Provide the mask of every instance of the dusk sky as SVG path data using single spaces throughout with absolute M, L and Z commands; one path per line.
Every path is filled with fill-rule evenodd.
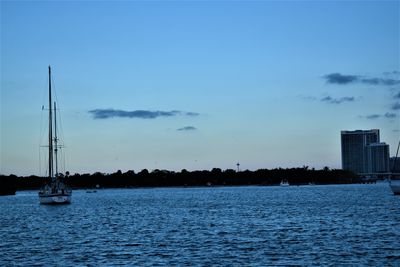
M 75 173 L 108 172 L 149 169 L 187 170 L 235 168 L 238 161 L 243 169 L 250 169 L 303 166 L 341 168 L 340 131 L 379 128 L 382 140 L 389 144 L 392 156 L 400 139 L 400 1 L 69 1 L 1 1 L 1 174 L 44 175 L 46 151 L 39 147 L 46 144 L 46 110 L 42 110 L 42 105 L 47 106 L 47 67 L 52 66 L 54 86 L 60 111 L 66 170 Z

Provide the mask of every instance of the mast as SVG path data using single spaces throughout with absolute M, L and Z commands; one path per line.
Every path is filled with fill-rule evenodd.
M 56 117 L 57 119 L 56 110 L 56 102 L 54 102 L 54 146 L 55 164 L 55 175 L 57 178 L 58 172 L 58 156 L 57 158 L 58 147 L 57 143 L 58 141 L 57 134 L 57 130 Z
M 393 162 L 391 173 L 393 173 L 396 165 L 396 161 L 398 156 L 400 145 L 400 139 L 397 147 L 397 151 Z
M 53 146 L 52 127 L 52 103 L 51 84 L 51 68 L 49 65 L 48 69 L 49 77 L 49 141 L 49 163 L 48 161 L 49 167 L 49 177 L 52 181 L 53 177 Z

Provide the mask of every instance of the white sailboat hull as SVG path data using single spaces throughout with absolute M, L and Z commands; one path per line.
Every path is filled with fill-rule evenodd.
M 390 181 L 390 185 L 392 192 L 396 195 L 400 195 L 400 180 L 392 180 Z
M 41 194 L 43 195 L 39 195 L 40 204 L 70 204 L 71 202 L 71 194 Z

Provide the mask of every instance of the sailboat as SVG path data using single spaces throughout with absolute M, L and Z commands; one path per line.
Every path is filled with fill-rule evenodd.
M 48 145 L 48 183 L 43 186 L 40 190 L 38 194 L 39 196 L 40 204 L 70 204 L 71 202 L 72 190 L 65 185 L 63 181 L 64 178 L 62 174 L 58 172 L 58 161 L 57 154 L 59 146 L 58 143 L 57 131 L 56 108 L 56 104 L 54 101 L 54 111 L 52 103 L 51 78 L 51 68 L 49 65 L 48 69 L 49 81 L 49 122 Z M 53 127 L 53 111 L 54 113 L 54 130 Z
M 395 156 L 392 168 L 391 177 L 390 175 L 389 183 L 392 191 L 394 195 L 400 195 L 400 181 L 397 177 L 397 179 L 393 179 L 393 173 L 395 170 L 396 165 L 396 161 L 397 159 L 400 146 L 400 140 L 397 149 L 396 156 Z

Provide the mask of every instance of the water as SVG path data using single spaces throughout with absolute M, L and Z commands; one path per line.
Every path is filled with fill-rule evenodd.
M 400 197 L 393 196 L 387 184 L 370 185 L 309 186 L 293 187 L 246 187 L 135 189 L 102 190 L 89 194 L 82 190 L 73 191 L 73 204 L 64 206 L 47 206 L 38 204 L 37 192 L 18 192 L 16 196 L 0 197 L 0 266 L 30 265 L 65 266 L 87 265 L 91 266 L 118 265 L 152 266 L 163 265 L 203 265 L 233 266 L 298 265 L 371 265 L 400 266 Z

